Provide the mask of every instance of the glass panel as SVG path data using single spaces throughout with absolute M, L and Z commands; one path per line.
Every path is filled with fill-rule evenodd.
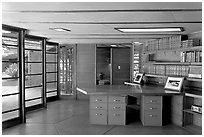
M 28 87 L 33 86 L 37 86 L 42 85 L 42 75 L 33 75 L 31 76 L 26 76 L 25 82 L 25 86 Z
M 28 74 L 37 74 L 42 73 L 42 63 L 25 63 L 25 73 Z
M 46 54 L 46 62 L 57 62 L 57 54 Z
M 47 98 L 48 97 L 57 96 L 57 92 L 53 92 L 49 93 L 46 93 Z
M 12 45 L 17 46 L 18 44 L 17 40 L 18 34 L 19 33 L 13 32 L 9 33 L 3 33 L 2 36 L 3 36 L 2 39 L 2 44 L 5 45 Z
M 57 82 L 53 83 L 47 83 L 47 91 L 56 90 L 57 90 Z
M 35 88 L 25 89 L 25 98 L 26 100 L 39 97 L 42 97 L 42 87 L 37 87 Z
M 34 41 L 27 39 L 25 41 L 25 49 L 42 49 L 42 45 L 41 47 L 42 43 L 41 41 Z
M 46 64 L 46 71 L 49 72 L 56 72 L 57 70 L 57 64 Z
M 42 62 L 42 51 L 37 51 L 29 50 L 25 50 L 25 62 Z
M 28 107 L 40 104 L 42 104 L 42 99 L 35 99 L 37 100 L 33 100 L 25 102 L 26 105 L 24 106 Z
M 19 83 L 18 79 L 8 79 L 6 80 L 2 80 L 2 95 L 11 94 L 15 93 L 19 93 L 19 88 L 18 90 L 19 86 Z
M 11 96 L 6 96 L 2 97 L 2 110 L 3 112 L 6 111 L 14 109 L 19 108 L 19 95 L 9 95 Z
M 57 81 L 57 73 L 48 73 L 47 76 L 47 82 L 52 81 Z
M 52 52 L 56 53 L 57 51 L 57 46 L 50 45 L 46 45 L 46 52 Z
M 2 120 L 3 122 L 7 120 L 8 120 L 19 117 L 19 110 L 15 110 L 17 111 L 14 111 L 2 114 Z

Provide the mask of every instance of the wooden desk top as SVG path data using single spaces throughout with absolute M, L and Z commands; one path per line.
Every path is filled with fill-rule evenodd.
M 153 96 L 160 95 L 164 96 L 167 95 L 181 95 L 184 93 L 176 92 L 177 91 L 164 90 L 164 88 L 163 86 L 153 85 L 91 85 L 82 85 L 78 87 L 77 86 L 77 91 L 81 92 L 88 95 L 123 95 L 130 95 L 134 96 L 141 95 L 155 95 Z

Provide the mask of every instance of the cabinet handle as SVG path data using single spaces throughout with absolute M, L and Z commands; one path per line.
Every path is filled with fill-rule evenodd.
M 121 100 L 119 100 L 114 100 L 114 102 L 117 102 Z
M 113 107 L 113 109 L 120 109 L 120 107 Z
M 114 114 L 114 116 L 120 116 L 120 114 Z
M 94 101 L 98 102 L 99 101 L 103 101 L 101 99 L 97 99 Z
M 151 108 L 153 107 L 149 108 L 151 110 L 156 109 L 158 108 Z
M 156 115 L 148 115 L 151 117 L 156 117 Z
M 102 114 L 96 114 L 96 116 L 102 116 Z
M 103 107 L 99 106 L 101 107 L 97 107 L 95 108 L 100 108 L 101 109 Z
M 158 101 L 155 100 L 150 100 L 151 103 L 156 102 Z

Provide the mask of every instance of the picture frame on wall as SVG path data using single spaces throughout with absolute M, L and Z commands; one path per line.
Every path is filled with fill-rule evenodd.
M 141 84 L 143 76 L 143 73 L 139 73 L 135 74 L 135 76 L 133 80 L 134 83 Z
M 180 93 L 183 84 L 184 78 L 182 77 L 168 77 L 166 82 L 164 90 L 165 89 L 179 91 Z

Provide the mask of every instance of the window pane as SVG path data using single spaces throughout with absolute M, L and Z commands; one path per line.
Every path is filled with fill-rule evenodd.
M 34 41 L 27 39 L 25 41 L 25 49 L 43 49 L 41 48 L 42 46 L 41 47 L 42 43 L 41 41 Z
M 46 64 L 46 71 L 49 72 L 56 72 L 57 70 L 57 64 Z
M 46 54 L 46 62 L 57 62 L 57 54 Z
M 42 85 L 42 75 L 33 75 L 31 76 L 26 76 L 25 83 L 26 87 L 35 86 Z
M 50 45 L 46 45 L 46 52 L 52 52 L 56 53 L 57 51 L 57 46 Z
M 2 95 L 10 94 L 15 93 L 19 93 L 19 89 L 17 88 L 19 88 L 18 83 L 19 85 L 18 79 L 9 79 L 5 80 L 2 80 Z
M 7 113 L 2 114 L 2 121 L 10 120 L 11 119 L 19 117 L 19 110 L 15 110 L 17 111 L 14 111 Z
M 47 91 L 56 90 L 57 90 L 57 82 L 53 83 L 47 83 Z
M 46 96 L 48 97 L 57 96 L 57 92 L 52 92 L 50 93 L 46 93 L 47 95 Z
M 42 51 L 27 50 L 25 50 L 25 51 L 25 62 L 41 62 L 42 60 Z
M 6 96 L 2 97 L 2 111 L 6 111 L 14 109 L 19 108 L 19 95 L 9 95 L 11 96 Z
M 57 73 L 48 73 L 47 76 L 47 82 L 52 81 L 57 81 Z
M 40 104 L 42 104 L 42 99 L 37 99 L 35 100 L 28 101 L 24 104 L 26 104 L 26 107 L 32 106 Z
M 35 88 L 25 89 L 25 98 L 26 100 L 39 97 L 42 97 L 42 87 L 37 87 Z
M 42 63 L 25 63 L 25 73 L 28 74 L 37 74 L 42 73 Z

